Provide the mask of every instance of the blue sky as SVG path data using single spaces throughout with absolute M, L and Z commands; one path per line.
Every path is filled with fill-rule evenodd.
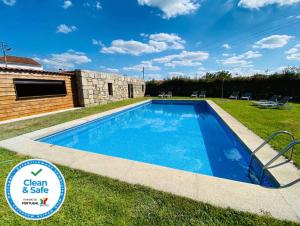
M 10 55 L 25 56 L 34 58 L 43 64 L 45 69 L 55 70 L 59 68 L 70 69 L 85 69 L 116 72 L 129 75 L 142 76 L 141 69 L 145 67 L 146 79 L 163 78 L 183 75 L 195 77 L 199 76 L 208 71 L 228 70 L 235 74 L 249 75 L 256 72 L 277 71 L 286 66 L 300 66 L 300 0 L 98 0 L 51 0 L 46 1 L 30 0 L 0 0 L 0 17 L 2 24 L 0 31 L 0 39 L 13 48 Z

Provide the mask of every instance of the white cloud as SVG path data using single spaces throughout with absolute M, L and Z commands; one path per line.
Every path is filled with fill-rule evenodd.
M 98 10 L 102 9 L 102 6 L 100 2 L 98 1 L 96 1 L 95 8 Z
M 288 44 L 289 40 L 295 37 L 287 35 L 271 35 L 273 36 L 266 37 L 256 42 L 253 46 L 253 48 L 266 49 L 271 49 L 280 48 Z
M 104 66 L 100 66 L 100 69 L 105 72 L 116 73 L 120 72 L 118 71 L 120 70 L 116 68 L 112 68 Z
M 16 4 L 16 0 L 2 0 L 3 3 L 9 6 L 12 6 Z
M 130 41 L 125 41 L 120 39 L 118 40 L 113 40 L 110 47 L 103 47 L 101 51 L 103 53 L 116 54 L 114 53 L 124 54 L 128 54 L 138 56 L 144 53 L 148 53 L 159 52 L 156 48 L 146 43 L 144 43 L 137 41 L 132 40 Z
M 149 35 L 145 33 L 140 33 L 140 36 L 145 37 L 149 37 Z
M 300 43 L 294 46 L 294 47 L 290 49 L 285 52 L 287 56 L 286 55 L 287 60 L 291 60 L 300 61 Z
M 92 39 L 92 44 L 95 45 L 102 47 L 101 48 L 105 47 L 105 46 L 102 42 L 101 40 Z
M 114 73 L 118 73 L 119 71 L 119 69 L 113 68 L 106 68 L 105 71 Z
M 231 49 L 231 46 L 228 44 L 226 43 L 221 46 L 226 49 Z
M 62 8 L 66 9 L 72 6 L 73 5 L 72 2 L 73 1 L 67 0 L 65 1 L 64 2 L 64 3 L 62 7 Z
M 163 78 L 164 77 L 160 74 L 145 74 L 145 80 L 162 80 Z
M 185 73 L 181 72 L 174 71 L 176 72 L 170 72 L 168 73 L 169 77 L 182 77 L 186 74 Z
M 152 34 L 149 36 L 150 40 L 150 42 L 157 42 L 166 43 L 170 49 L 184 49 L 184 46 L 185 42 L 182 38 L 177 35 L 172 33 L 173 34 L 163 33 L 160 33 L 156 34 Z
M 151 61 L 142 61 L 140 64 L 129 67 L 124 67 L 123 70 L 127 71 L 131 71 L 142 72 L 144 66 L 145 71 L 157 71 L 161 70 L 161 68 L 157 66 L 154 66 Z
M 281 66 L 272 71 L 271 71 L 270 75 L 271 74 L 278 72 L 276 73 L 281 73 L 289 66 Z
M 57 31 L 55 32 L 60 33 L 62 33 L 67 34 L 73 32 L 77 30 L 77 27 L 75 26 L 69 26 L 65 24 L 60 24 L 62 25 L 57 26 Z
M 209 55 L 209 53 L 201 51 L 183 51 L 179 54 L 175 54 L 153 59 L 152 62 L 160 64 L 164 64 L 164 66 L 169 67 L 186 66 L 200 66 L 202 65 L 201 61 L 208 59 Z
M 202 41 L 199 41 L 195 43 L 196 48 L 197 47 L 200 47 L 202 45 Z
M 51 57 L 47 58 L 36 58 L 34 59 L 46 65 L 49 67 L 57 69 L 62 69 L 60 68 L 68 69 L 73 68 L 77 65 L 82 65 L 80 64 L 88 63 L 92 61 L 85 53 L 81 52 L 77 52 L 71 49 L 66 52 L 58 54 L 51 54 Z
M 251 67 L 253 66 L 251 61 L 249 59 L 259 58 L 263 55 L 258 52 L 259 51 L 249 51 L 242 54 L 238 55 L 236 55 L 232 56 L 220 61 L 223 65 L 227 66 L 238 67 Z
M 296 15 L 294 16 L 289 16 L 288 19 L 300 19 L 300 15 Z
M 188 60 L 174 60 L 169 63 L 166 63 L 165 66 L 169 67 L 173 67 L 173 68 L 178 66 L 181 67 L 179 66 L 183 67 L 187 67 L 190 66 L 188 67 L 200 66 L 203 64 L 200 62 Z
M 119 69 L 113 68 L 105 68 L 104 71 L 114 73 L 118 73 L 119 71 Z
M 300 2 L 300 0 L 240 0 L 238 4 L 238 6 L 251 9 L 258 9 L 262 7 L 268 6 L 269 5 L 273 5 L 275 4 L 279 6 L 286 6 L 295 4 Z
M 245 53 L 240 56 L 242 56 L 246 59 L 249 59 L 258 58 L 262 56 L 263 55 L 258 52 L 260 51 L 249 51 L 245 52 Z
M 237 68 L 232 68 L 228 70 L 234 77 L 239 76 L 251 76 L 255 74 L 266 74 L 265 70 L 258 69 L 246 67 L 235 67 Z
M 184 47 L 185 41 L 175 34 L 160 33 L 156 34 L 146 35 L 144 33 L 143 37 L 148 37 L 149 41 L 147 42 L 142 42 L 133 40 L 127 41 L 120 39 L 112 41 L 111 45 L 108 47 L 103 46 L 101 51 L 102 53 L 117 54 L 115 53 L 124 54 L 128 54 L 138 56 L 145 53 L 155 53 L 162 52 L 169 49 L 183 49 Z
M 101 2 L 99 1 L 85 1 L 83 4 L 84 8 L 85 7 L 91 8 L 97 10 L 101 10 L 102 8 Z
M 200 5 L 197 0 L 138 0 L 138 4 L 140 5 L 144 5 L 152 7 L 156 7 L 160 9 L 163 13 L 163 18 L 169 19 L 175 17 L 179 15 L 185 15 L 193 13 L 200 7 Z

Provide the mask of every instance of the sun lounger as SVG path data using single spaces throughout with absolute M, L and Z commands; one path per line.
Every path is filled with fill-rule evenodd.
M 287 96 L 284 97 L 280 100 L 277 102 L 272 102 L 262 103 L 258 105 L 259 107 L 268 108 L 274 108 L 285 107 L 283 106 L 287 105 L 288 102 L 291 98 Z
M 201 91 L 199 95 L 199 98 L 205 98 L 206 96 L 206 91 Z
M 247 93 L 243 93 L 245 94 L 241 96 L 241 99 L 244 100 L 251 100 L 252 98 L 252 93 L 250 92 L 245 92 Z
M 193 94 L 192 92 L 191 97 L 197 98 L 198 96 L 198 91 L 193 91 Z
M 269 100 L 265 100 L 253 101 L 252 104 L 254 105 L 258 105 L 270 103 L 272 104 L 273 103 L 277 103 L 278 101 L 281 97 L 282 96 L 277 95 L 273 95 Z
M 167 94 L 165 94 L 166 99 L 167 98 L 171 98 L 172 96 L 172 92 L 170 91 L 169 90 Z
M 239 99 L 239 92 L 233 92 L 229 97 L 229 99 L 237 99 L 235 100 Z
M 158 97 L 163 98 L 164 98 L 166 94 L 164 93 L 166 92 L 161 92 L 158 96 Z

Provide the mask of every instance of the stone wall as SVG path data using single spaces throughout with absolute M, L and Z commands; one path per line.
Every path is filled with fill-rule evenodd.
M 133 97 L 140 97 L 144 96 L 145 90 L 145 84 L 144 80 L 132 77 L 123 76 L 113 73 L 100 72 L 83 70 L 76 70 L 76 76 L 78 92 L 78 97 L 80 106 L 84 107 L 102 104 L 121 100 L 128 99 L 128 84 L 133 84 Z M 112 83 L 113 91 L 113 95 L 109 95 L 108 83 Z

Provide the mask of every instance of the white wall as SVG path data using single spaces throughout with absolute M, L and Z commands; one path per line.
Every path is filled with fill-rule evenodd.
M 10 63 L 6 66 L 9 68 L 17 68 L 22 69 L 37 70 L 43 70 L 43 67 L 41 66 L 33 66 L 22 64 L 14 64 Z M 5 63 L 2 63 L 1 61 L 0 66 L 1 67 L 6 67 Z

